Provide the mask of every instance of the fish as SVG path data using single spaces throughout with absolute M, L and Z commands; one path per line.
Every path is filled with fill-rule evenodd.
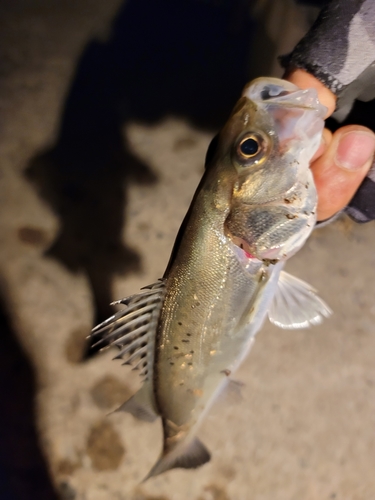
M 267 316 L 278 327 L 286 329 L 305 328 L 319 323 L 331 314 L 330 308 L 307 283 L 283 271 L 284 263 L 303 246 L 315 226 L 317 194 L 309 164 L 320 143 L 324 122 L 325 107 L 320 104 L 315 89 L 302 90 L 287 81 L 271 78 L 253 80 L 245 89 L 225 125 L 208 149 L 204 174 L 180 229 L 164 276 L 138 293 L 113 303 L 125 307 L 95 328 L 91 334 L 99 347 L 117 346 L 120 350 L 116 357 L 140 372 L 143 382 L 141 389 L 118 409 L 146 421 L 153 421 L 160 416 L 163 429 L 163 445 L 161 455 L 145 480 L 174 468 L 197 468 L 210 460 L 210 453 L 197 436 L 197 431 L 213 402 L 227 384 L 228 380 L 248 354 L 255 336 Z

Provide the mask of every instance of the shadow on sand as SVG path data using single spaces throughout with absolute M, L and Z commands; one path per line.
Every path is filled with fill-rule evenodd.
M 226 118 L 247 80 L 248 54 L 253 25 L 249 17 L 249 2 L 244 0 L 128 0 L 118 13 L 107 42 L 93 40 L 88 43 L 78 63 L 65 103 L 57 141 L 53 146 L 32 159 L 25 173 L 40 195 L 53 209 L 60 221 L 60 233 L 47 253 L 74 272 L 85 272 L 90 281 L 95 302 L 96 323 L 110 315 L 111 285 L 115 273 L 124 274 L 142 269 L 140 256 L 124 243 L 122 236 L 126 221 L 127 193 L 131 183 L 154 184 L 159 180 L 151 168 L 133 155 L 123 132 L 125 124 L 131 120 L 154 124 L 167 115 L 180 116 L 202 128 L 217 130 Z M 8 483 L 9 499 L 56 500 L 38 446 L 33 420 L 33 405 L 34 383 L 30 367 L 11 336 L 6 334 L 2 351 L 3 363 L 8 362 L 8 374 L 3 379 L 7 387 L 3 389 L 13 394 L 7 402 L 5 422 L 2 426 L 4 448 L 8 456 L 1 456 L 0 474 Z M 14 490 L 14 473 L 21 479 Z M 4 330 L 9 331 L 5 318 L 1 316 Z M 7 385 L 7 376 L 12 377 L 11 387 Z M 13 455 L 19 458 L 11 468 Z
M 60 233 L 48 253 L 73 271 L 85 271 L 91 283 L 96 311 L 96 323 L 110 315 L 111 285 L 114 274 L 140 270 L 142 264 L 139 255 L 124 244 L 122 234 L 126 222 L 127 193 L 131 183 L 155 184 L 158 180 L 151 168 L 131 153 L 123 129 L 124 124 L 132 120 L 154 124 L 167 115 L 181 116 L 199 127 L 215 131 L 221 126 L 248 79 L 251 64 L 249 51 L 255 28 L 249 16 L 249 0 L 127 0 L 113 23 L 111 34 L 106 42 L 94 40 L 87 45 L 79 61 L 66 99 L 56 145 L 32 159 L 26 173 L 42 197 L 52 208 L 60 220 Z M 0 480 L 3 484 L 2 499 L 21 499 L 56 500 L 37 443 L 33 417 L 33 403 L 34 383 L 30 366 L 11 335 L 4 316 L 0 316 L 1 328 L 4 332 L 1 361 L 4 377 L 3 393 L 9 393 L 1 428 Z
M 114 274 L 140 270 L 141 265 L 140 256 L 125 245 L 121 237 L 126 221 L 127 192 L 131 183 L 153 184 L 158 180 L 150 168 L 130 152 L 122 126 L 130 120 L 154 123 L 167 115 L 182 116 L 201 127 L 218 128 L 229 113 L 247 79 L 248 53 L 252 29 L 248 1 L 158 0 L 131 0 L 126 2 L 114 22 L 110 37 L 105 43 L 94 40 L 87 45 L 78 64 L 62 115 L 59 135 L 55 146 L 32 159 L 26 174 L 60 219 L 60 234 L 48 253 L 73 271 L 84 270 L 90 281 L 95 302 L 96 322 L 102 321 L 110 314 L 111 284 Z
M 58 500 L 52 486 L 38 442 L 34 419 L 34 408 L 35 378 L 31 365 L 19 346 L 0 304 L 0 330 L 1 338 L 0 361 L 0 392 L 2 396 L 1 411 L 0 440 L 0 500 Z

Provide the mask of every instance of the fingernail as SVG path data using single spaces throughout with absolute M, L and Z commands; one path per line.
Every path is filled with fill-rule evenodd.
M 336 163 L 342 168 L 349 170 L 358 170 L 362 168 L 374 154 L 375 148 L 375 135 L 367 132 L 357 131 L 352 131 L 343 135 L 340 139 L 335 158 Z

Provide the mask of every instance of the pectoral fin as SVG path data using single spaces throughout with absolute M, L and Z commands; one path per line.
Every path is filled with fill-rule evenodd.
M 277 326 L 284 329 L 295 329 L 306 328 L 312 325 L 316 325 L 321 323 L 324 317 L 329 317 L 332 312 L 328 305 L 316 294 L 316 290 L 305 282 L 283 271 L 282 271 L 278 280 L 277 290 L 270 308 L 268 314 L 270 321 Z

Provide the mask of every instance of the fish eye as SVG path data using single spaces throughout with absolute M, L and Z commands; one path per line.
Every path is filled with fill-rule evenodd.
M 266 137 L 263 136 L 263 134 L 253 132 L 251 133 L 247 133 L 239 142 L 236 149 L 237 157 L 241 164 L 249 165 L 249 160 L 252 164 L 257 163 L 264 159 L 266 153 L 269 148 L 269 142 Z
M 259 142 L 257 138 L 253 136 L 249 137 L 247 137 L 242 140 L 239 145 L 239 150 L 242 156 L 246 158 L 251 158 L 255 156 L 259 151 L 260 150 L 260 146 Z

